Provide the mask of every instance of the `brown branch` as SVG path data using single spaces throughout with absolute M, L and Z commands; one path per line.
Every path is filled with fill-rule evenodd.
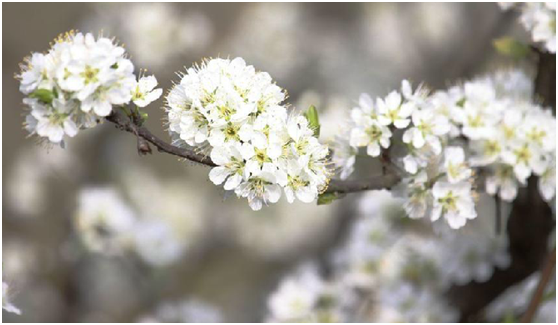
M 324 193 L 335 193 L 339 194 L 359 192 L 368 190 L 389 189 L 400 181 L 400 177 L 393 173 L 387 173 L 387 174 L 366 179 L 360 180 L 345 180 L 345 181 L 334 179 L 331 180 L 327 189 Z
M 527 323 L 532 322 L 535 315 L 541 302 L 542 302 L 545 289 L 553 274 L 556 262 L 556 247 L 547 256 L 546 262 L 536 289 L 531 299 L 527 310 L 521 320 L 522 323 Z
M 162 140 L 154 135 L 145 127 L 139 125 L 127 117 L 119 110 L 114 110 L 112 114 L 107 117 L 107 121 L 116 125 L 120 129 L 132 133 L 138 137 L 138 152 L 141 154 L 151 153 L 148 142 L 157 147 L 158 151 L 163 152 L 183 158 L 195 162 L 212 167 L 217 166 L 211 161 L 210 157 L 196 153 L 191 149 L 183 148 L 172 145 Z M 387 188 L 394 186 L 401 178 L 394 173 L 387 173 L 387 174 L 363 180 L 358 180 L 344 181 L 335 179 L 331 180 L 325 193 L 336 193 L 340 194 Z
M 199 154 L 190 149 L 178 147 L 170 144 L 153 135 L 146 127 L 140 126 L 134 123 L 118 110 L 114 110 L 106 119 L 110 122 L 115 124 L 120 129 L 131 133 L 135 135 L 139 138 L 143 139 L 157 147 L 158 151 L 163 152 L 183 158 L 195 162 L 212 167 L 216 166 L 208 156 Z M 138 150 L 147 150 L 144 142 L 138 140 Z

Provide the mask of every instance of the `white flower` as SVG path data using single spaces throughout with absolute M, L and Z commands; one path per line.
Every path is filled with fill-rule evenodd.
M 356 147 L 360 147 L 367 146 L 367 154 L 373 157 L 376 157 L 380 155 L 381 147 L 386 148 L 390 147 L 390 139 L 392 134 L 389 128 L 379 123 L 378 121 L 370 119 L 366 119 L 363 127 L 358 127 L 351 130 L 349 145 Z
M 178 260 L 184 253 L 186 243 L 178 238 L 174 232 L 174 230 L 170 224 L 161 220 L 148 220 L 136 223 L 133 230 L 134 250 L 143 260 L 152 265 L 157 266 L 167 266 Z
M 524 4 L 522 8 L 522 14 L 520 18 L 526 29 L 530 30 L 533 41 L 543 43 L 546 50 L 552 53 L 556 53 L 556 9 L 555 4 L 549 2 L 547 3 L 532 3 Z
M 493 175 L 491 175 L 486 178 L 486 192 L 491 195 L 496 195 L 499 191 L 499 195 L 502 200 L 509 202 L 513 201 L 517 195 L 518 187 L 518 181 L 514 174 L 513 167 L 508 165 L 503 164 L 497 166 L 495 171 Z
M 553 156 L 551 161 L 545 171 L 543 171 L 539 179 L 538 187 L 542 196 L 545 201 L 550 202 L 555 197 L 556 191 L 556 169 L 555 156 Z
M 109 115 L 112 111 L 114 105 L 124 105 L 130 102 L 132 89 L 135 85 L 134 68 L 130 60 L 126 59 L 124 49 L 107 38 L 101 37 L 97 39 L 91 34 L 85 34 L 69 32 L 57 38 L 46 54 L 33 53 L 20 75 L 20 91 L 28 96 L 23 102 L 31 109 L 30 116 L 26 118 L 26 128 L 32 133 L 48 139 L 52 142 L 63 144 L 64 135 L 72 137 L 81 129 L 90 128 L 96 125 L 96 120 Z
M 162 89 L 160 88 L 155 89 L 158 83 L 155 76 L 144 76 L 138 81 L 136 86 L 132 94 L 132 101 L 139 107 L 144 107 L 148 105 L 152 102 L 156 100 L 160 97 L 162 93 Z
M 332 161 L 335 167 L 339 169 L 339 175 L 340 179 L 345 180 L 352 174 L 354 170 L 354 166 L 358 152 L 357 148 L 349 144 L 350 136 L 346 135 L 347 136 L 336 136 L 333 144 L 332 145 L 333 154 L 332 157 Z M 349 127 L 346 129 L 350 131 Z
M 431 216 L 432 221 L 436 221 L 442 216 L 446 219 L 451 228 L 457 229 L 465 225 L 466 221 L 477 217 L 474 202 L 471 195 L 471 185 L 467 182 L 454 183 L 454 184 L 441 181 L 437 181 L 433 187 L 432 192 L 434 199 L 432 217 Z
M 377 118 L 381 125 L 389 125 L 393 124 L 395 127 L 400 129 L 408 126 L 410 122 L 409 118 L 415 109 L 415 105 L 410 102 L 403 102 L 401 94 L 396 91 L 392 91 L 385 99 L 378 98 L 377 105 L 379 114 Z
M 472 173 L 471 169 L 466 165 L 465 158 L 465 153 L 461 147 L 447 147 L 444 152 L 445 159 L 444 160 L 444 167 L 449 183 L 457 183 L 466 180 L 471 177 Z
M 139 322 L 153 323 L 158 322 L 185 323 L 218 323 L 223 321 L 223 316 L 220 310 L 213 305 L 205 301 L 193 297 L 189 297 L 179 301 L 170 301 L 164 302 L 158 305 L 153 315 L 147 315 L 140 318 Z
M 48 138 L 51 143 L 61 143 L 65 134 L 70 137 L 74 137 L 78 133 L 78 129 L 71 113 L 75 108 L 75 102 L 67 102 L 57 98 L 53 100 L 50 107 L 41 103 L 37 99 L 29 98 L 25 98 L 23 102 L 31 107 L 31 113 L 27 119 L 27 127 L 31 133 L 37 133 L 39 136 Z
M 362 93 L 359 98 L 359 107 L 356 107 L 351 110 L 351 117 L 354 123 L 358 125 L 363 122 L 364 118 L 369 118 L 375 120 L 378 118 L 379 112 L 372 99 L 368 94 Z
M 245 181 L 235 188 L 235 193 L 240 197 L 247 198 L 250 206 L 254 211 L 260 210 L 264 204 L 275 203 L 281 198 L 281 188 L 277 183 L 277 177 L 278 171 L 272 164 L 264 164 L 262 169 L 253 173 L 248 180 Z
M 118 253 L 129 247 L 132 232 L 136 218 L 134 213 L 128 205 L 124 203 L 117 191 L 111 188 L 88 188 L 82 190 L 79 195 L 78 208 L 75 216 L 77 229 L 85 245 L 91 250 L 111 254 Z
M 287 201 L 290 203 L 294 202 L 295 196 L 302 202 L 309 203 L 313 201 L 318 195 L 318 188 L 312 181 L 311 177 L 305 172 L 304 168 L 305 166 L 300 164 L 297 160 L 289 160 L 286 167 L 287 175 L 287 183 L 284 188 Z
M 527 142 L 522 143 L 518 142 L 513 144 L 502 153 L 502 158 L 504 162 L 512 166 L 516 176 L 521 183 L 525 183 L 527 179 L 533 171 L 538 174 L 542 173 L 546 167 L 539 150 L 533 146 L 530 146 Z
M 14 313 L 18 315 L 22 315 L 20 309 L 15 306 L 10 302 L 9 291 L 9 287 L 7 283 L 3 282 L 2 283 L 2 309 L 8 311 L 6 312 Z
M 213 162 L 219 166 L 212 169 L 209 174 L 210 180 L 216 185 L 220 185 L 226 180 L 224 187 L 225 190 L 234 190 L 245 178 L 245 163 L 239 150 L 239 145 L 232 145 L 234 146 L 218 147 L 214 148 L 211 153 L 211 158 Z
M 318 274 L 315 266 L 310 264 L 304 264 L 293 274 L 284 279 L 280 284 L 278 290 L 271 295 L 268 301 L 268 306 L 271 316 L 271 320 L 276 322 L 279 321 L 287 322 L 300 320 L 309 316 L 318 300 L 320 294 L 323 289 L 324 285 Z
M 413 127 L 404 132 L 403 139 L 404 143 L 412 143 L 415 148 L 422 148 L 427 143 L 431 146 L 435 154 L 440 154 L 442 150 L 442 146 L 439 137 L 446 134 L 450 131 L 450 125 L 447 119 L 443 116 L 439 115 L 435 115 L 435 112 L 429 109 L 422 110 L 415 110 L 412 115 Z

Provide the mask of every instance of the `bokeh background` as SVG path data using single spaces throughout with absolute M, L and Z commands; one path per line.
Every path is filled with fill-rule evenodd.
M 22 98 L 14 76 L 23 57 L 34 51 L 44 51 L 58 34 L 73 29 L 114 36 L 123 43 L 136 66 L 156 75 L 165 91 L 179 78 L 174 74 L 206 57 L 241 57 L 258 69 L 269 72 L 279 85 L 288 90 L 290 103 L 301 110 L 314 104 L 320 111 L 324 142 L 331 138 L 362 91 L 380 97 L 397 88 L 402 78 L 425 83 L 435 89 L 511 63 L 496 55 L 491 40 L 506 35 L 527 36 L 511 14 L 502 12 L 496 4 L 419 4 L 49 4 L 3 4 L 2 116 L 3 140 L 2 268 L 4 280 L 9 282 L 13 302 L 24 312 L 21 316 L 3 313 L 3 319 L 8 322 L 129 321 L 146 320 L 164 301 L 202 300 L 220 313 L 220 320 L 253 322 L 265 320 L 267 296 L 275 289 L 281 277 L 301 261 L 308 259 L 324 259 L 346 234 L 357 194 L 327 206 L 281 203 L 257 212 L 251 211 L 245 201 L 227 197 L 207 179 L 208 169 L 161 153 L 139 158 L 134 137 L 107 124 L 82 133 L 69 141 L 65 150 L 39 146 L 23 131 Z M 113 188 L 136 213 L 153 220 L 162 220 L 175 231 L 171 235 L 155 237 L 142 249 L 113 253 L 91 251 L 86 246 L 76 222 L 79 195 L 85 189 L 99 186 Z M 169 139 L 162 124 L 164 100 L 160 99 L 149 107 L 147 127 L 158 136 Z M 363 174 L 375 172 L 369 161 L 356 168 Z

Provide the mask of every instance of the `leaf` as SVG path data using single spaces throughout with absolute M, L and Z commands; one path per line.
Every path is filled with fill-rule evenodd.
M 38 89 L 33 92 L 30 95 L 31 98 L 35 98 L 39 100 L 41 102 L 47 104 L 51 104 L 55 96 L 54 92 L 50 90 L 46 89 Z
M 320 131 L 320 126 L 318 112 L 316 108 L 312 104 L 304 114 L 309 123 L 309 127 L 314 131 L 314 135 L 315 137 L 319 137 Z
M 335 193 L 323 193 L 318 196 L 317 204 L 320 205 L 325 205 L 329 204 L 338 199 L 341 197 L 339 194 Z
M 502 322 L 505 323 L 516 323 L 517 321 L 517 320 L 513 312 L 511 311 L 507 311 L 504 316 Z
M 510 57 L 516 60 L 524 59 L 531 51 L 529 46 L 514 39 L 510 37 L 503 37 L 493 41 L 493 45 L 500 54 Z

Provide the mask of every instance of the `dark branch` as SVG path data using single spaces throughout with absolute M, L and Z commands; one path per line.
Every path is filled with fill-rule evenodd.
M 140 125 L 133 119 L 128 118 L 120 110 L 114 110 L 112 114 L 107 117 L 107 121 L 113 123 L 122 130 L 132 133 L 138 137 L 138 152 L 141 154 L 152 153 L 148 143 L 153 144 L 160 152 L 164 152 L 173 155 L 195 162 L 212 167 L 216 166 L 208 156 L 199 154 L 190 149 L 178 147 L 167 143 L 154 135 L 146 128 Z M 326 193 L 336 193 L 340 194 L 388 188 L 394 186 L 401 178 L 394 173 L 388 173 L 388 174 L 363 180 L 357 180 L 345 181 L 334 179 L 330 183 Z
M 359 192 L 368 190 L 389 189 L 400 181 L 400 177 L 395 174 L 390 173 L 383 175 L 361 180 L 349 180 L 345 181 L 334 179 L 331 180 L 329 185 L 325 193 L 338 193 L 338 194 Z
M 134 123 L 121 112 L 118 110 L 114 110 L 106 119 L 110 122 L 115 124 L 120 129 L 131 133 L 135 135 L 139 138 L 143 139 L 152 144 L 161 152 L 163 152 L 183 158 L 195 162 L 212 167 L 216 166 L 208 156 L 197 153 L 190 149 L 178 147 L 165 142 L 151 133 L 147 128 L 138 125 Z M 138 141 L 138 148 L 142 153 L 142 150 L 151 150 L 146 148 L 145 147 L 145 143 L 139 140 Z
M 527 310 L 521 320 L 522 323 L 527 323 L 532 322 L 540 304 L 543 300 L 543 296 L 547 285 L 551 278 L 552 277 L 556 262 L 556 247 L 547 256 L 546 262 L 536 289 L 532 297 Z

